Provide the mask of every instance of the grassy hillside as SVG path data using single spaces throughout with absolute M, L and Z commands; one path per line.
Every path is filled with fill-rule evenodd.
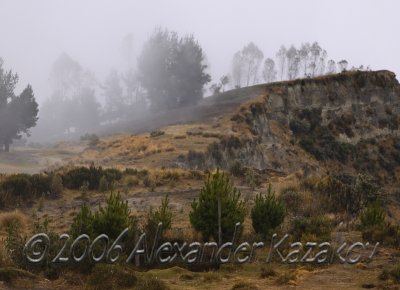
M 354 71 L 316 78 L 274 83 L 229 91 L 203 100 L 198 106 L 169 112 L 105 129 L 99 140 L 70 142 L 39 148 L 18 148 L 9 154 L 1 154 L 0 199 L 0 231 L 5 240 L 0 253 L 0 280 L 8 287 L 51 289 L 234 289 L 335 289 L 339 287 L 347 289 L 373 288 L 394 289 L 399 286 L 400 209 L 398 187 L 400 157 L 399 123 L 400 87 L 393 73 L 387 71 L 369 72 Z M 128 221 L 139 232 L 154 230 L 149 221 L 167 195 L 169 199 L 168 208 L 172 215 L 172 226 L 162 238 L 166 241 L 202 241 L 202 234 L 193 228 L 189 218 L 193 200 L 197 199 L 209 176 L 213 176 L 215 168 L 221 168 L 240 192 L 245 208 L 244 228 L 240 240 L 252 242 L 263 239 L 267 246 L 259 252 L 260 259 L 244 265 L 222 265 L 218 270 L 202 266 L 196 269 L 180 262 L 167 268 L 154 265 L 149 269 L 131 264 L 106 265 L 102 263 L 95 266 L 88 264 L 54 267 L 47 264 L 36 268 L 26 264 L 18 255 L 29 236 L 42 231 L 55 235 L 70 232 L 85 207 L 96 216 L 100 206 L 105 208 L 111 192 L 120 192 L 132 218 Z M 364 258 L 354 265 L 342 264 L 337 259 L 330 263 L 297 263 L 292 265 L 276 260 L 271 263 L 264 263 L 271 242 L 254 231 L 251 212 L 256 202 L 256 194 L 270 192 L 285 205 L 285 220 L 274 230 L 281 236 L 289 232 L 292 242 L 330 242 L 337 247 L 342 241 L 380 243 L 379 250 L 372 260 Z M 290 249 L 282 250 L 286 256 Z

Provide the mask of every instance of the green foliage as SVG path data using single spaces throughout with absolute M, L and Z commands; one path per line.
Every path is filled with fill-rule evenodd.
M 358 213 L 363 208 L 370 203 L 375 202 L 380 194 L 379 186 L 372 177 L 365 175 L 352 176 L 344 175 L 339 175 L 335 176 L 329 176 L 317 184 L 316 188 L 316 192 L 322 200 L 322 204 L 326 207 L 325 209 L 331 212 L 347 212 L 353 214 Z
M 102 176 L 105 176 L 108 182 L 111 183 L 115 181 L 117 181 L 121 180 L 122 176 L 122 172 L 119 170 L 115 168 L 108 168 L 103 170 L 102 171 Z
M 89 182 L 91 179 L 91 173 L 89 169 L 85 167 L 78 167 L 80 168 L 75 168 L 68 171 L 68 172 L 63 175 L 63 183 L 67 188 L 72 189 L 79 189 L 85 182 Z
M 276 198 L 274 193 L 272 190 L 271 184 L 269 184 L 268 192 L 265 194 L 258 193 L 255 199 L 255 204 L 251 211 L 252 226 L 256 233 L 260 234 L 265 237 L 270 234 L 274 230 L 284 221 L 285 215 L 285 208 L 283 202 L 278 198 Z
M 104 207 L 100 206 L 98 210 L 93 213 L 85 202 L 79 212 L 75 217 L 69 231 L 72 236 L 76 237 L 84 233 L 92 237 L 102 234 L 107 234 L 111 239 L 115 239 L 125 228 L 130 227 L 136 222 L 135 216 L 131 216 L 127 201 L 122 200 L 120 193 L 111 192 L 107 199 Z
M 299 217 L 295 218 L 292 225 L 291 232 L 294 241 L 305 241 L 310 242 L 308 241 L 323 242 L 330 241 L 331 237 L 332 225 L 328 218 L 322 215 L 318 215 L 310 217 Z
M 89 184 L 86 180 L 81 186 L 79 189 L 81 196 L 82 199 L 87 199 L 87 197 L 89 186 Z
M 69 230 L 70 234 L 73 238 L 75 238 L 82 234 L 86 234 L 92 237 L 93 235 L 93 219 L 94 217 L 89 206 L 85 203 L 81 206 L 79 213 L 78 211 L 78 213 L 74 218 Z
M 123 201 L 119 192 L 117 193 L 112 192 L 107 199 L 105 207 L 99 206 L 99 210 L 94 213 L 93 222 L 93 227 L 94 233 L 98 235 L 103 233 L 108 235 L 111 239 L 115 239 L 125 228 L 129 227 L 132 221 L 129 210 L 127 201 Z
M 396 283 L 400 283 L 400 264 L 397 264 L 392 267 L 388 268 L 384 268 L 380 274 L 379 277 L 380 280 L 387 280 L 391 279 Z
M 216 241 L 218 238 L 218 200 L 220 197 L 221 207 L 221 224 L 223 237 L 226 238 L 233 234 L 234 229 L 237 222 L 243 223 L 246 211 L 244 203 L 240 199 L 240 193 L 232 184 L 228 176 L 218 170 L 215 173 L 209 174 L 202 189 L 201 189 L 199 197 L 193 201 L 191 205 L 192 209 L 189 215 L 190 221 L 193 227 L 202 233 L 204 240 L 208 240 L 211 236 Z
M 31 194 L 38 196 L 53 194 L 51 187 L 52 176 L 51 175 L 37 174 L 33 174 L 35 175 L 27 176 L 28 177 L 32 185 L 32 190 Z
M 97 167 L 92 164 L 89 168 L 85 167 L 79 167 L 71 169 L 62 176 L 64 185 L 70 189 L 79 189 L 84 183 L 88 182 L 89 186 L 88 190 L 94 190 L 99 188 L 100 183 L 100 179 L 104 176 L 107 180 L 109 184 L 122 178 L 122 173 L 120 170 L 113 168 L 103 169 L 101 166 Z
M 106 177 L 104 176 L 102 176 L 99 182 L 99 191 L 104 192 L 108 190 L 109 188 L 109 183 Z
M 259 185 L 259 182 L 253 170 L 251 169 L 249 169 L 245 171 L 245 181 L 246 185 L 250 187 L 254 190 L 257 185 Z
M 378 242 L 384 245 L 390 245 L 396 247 L 400 247 L 400 226 L 392 224 L 388 222 L 382 223 L 379 222 L 378 224 L 365 227 L 360 226 L 362 233 L 362 238 L 367 241 L 372 242 Z
M 2 191 L 8 194 L 13 198 L 15 198 L 22 201 L 23 200 L 28 200 L 28 199 L 33 197 L 32 191 L 32 184 L 30 180 L 30 176 L 26 174 L 14 174 L 5 179 L 1 184 L 1 187 Z
M 293 133 L 299 140 L 299 145 L 306 151 L 312 155 L 318 160 L 336 160 L 342 163 L 346 163 L 353 158 L 355 152 L 355 148 L 353 145 L 346 143 L 338 142 L 335 137 L 335 133 L 337 133 L 336 127 L 339 126 L 339 133 L 342 130 L 341 123 L 336 126 L 332 123 L 331 126 L 322 126 L 321 109 L 305 109 L 298 112 L 297 117 L 290 121 L 289 126 Z M 346 128 L 344 132 L 348 133 L 350 136 L 352 132 L 350 129 Z
M 50 190 L 53 195 L 59 195 L 61 194 L 63 190 L 63 186 L 62 179 L 58 174 L 56 174 L 51 177 L 50 188 Z
M 361 212 L 359 216 L 361 229 L 367 229 L 371 227 L 378 226 L 383 226 L 385 223 L 386 216 L 383 208 L 380 203 L 381 202 L 375 202 L 370 204 Z
M 10 222 L 10 223 L 6 229 L 7 234 L 6 237 L 4 241 L 5 245 L 5 247 L 11 259 L 16 265 L 22 266 L 24 265 L 23 248 L 27 237 L 23 237 L 18 224 L 15 220 Z
M 29 129 L 35 126 L 38 119 L 38 105 L 35 99 L 32 88 L 29 84 L 20 95 L 16 95 L 14 91 L 18 82 L 18 75 L 13 73 L 11 70 L 7 71 L 3 68 L 3 60 L 0 58 L 0 118 L 0 151 L 9 151 L 9 147 L 13 139 L 20 139 L 24 133 L 29 135 Z
M 291 120 L 289 124 L 289 128 L 291 129 L 295 136 L 300 136 L 308 133 L 310 129 L 310 126 L 308 122 L 303 121 L 296 119 L 292 120 Z
M 164 135 L 165 133 L 164 131 L 160 130 L 154 130 L 156 131 L 152 131 L 150 134 L 150 137 L 154 138 L 160 136 Z
M 204 55 L 200 46 L 193 36 L 186 36 L 179 39 L 177 33 L 159 29 L 158 28 L 145 44 L 138 60 L 138 78 L 143 88 L 145 88 L 153 110 L 157 111 L 194 104 L 202 98 L 203 86 L 210 81 L 210 76 L 205 73 L 207 66 L 204 62 Z
M 14 174 L 6 177 L 0 184 L 0 189 L 1 205 L 6 206 L 18 206 L 22 202 L 26 202 L 38 197 L 51 197 L 60 194 L 62 191 L 62 182 L 59 176 L 54 175 L 36 174 L 32 175 L 24 174 Z
M 48 228 L 48 219 L 41 220 L 33 216 L 34 219 L 32 235 L 39 233 L 46 233 L 48 236 L 50 241 L 48 249 L 48 254 L 40 263 L 34 264 L 30 263 L 25 257 L 23 249 L 27 240 L 27 236 L 23 235 L 18 226 L 17 223 L 11 224 L 7 229 L 7 235 L 5 241 L 5 246 L 11 259 L 19 268 L 26 269 L 30 271 L 41 271 L 45 273 L 46 278 L 58 277 L 60 273 L 59 268 L 53 263 L 51 261 L 57 254 L 62 244 L 56 233 Z M 35 247 L 35 251 L 39 252 L 44 251 L 44 245 L 42 244 Z
M 162 200 L 161 204 L 157 210 L 153 212 L 154 211 L 150 210 L 148 218 L 146 227 L 151 236 L 151 234 L 155 233 L 155 231 L 159 223 L 162 223 L 162 227 L 164 231 L 165 230 L 171 229 L 172 225 L 172 221 L 173 215 L 171 210 L 169 206 L 169 198 L 167 194 Z

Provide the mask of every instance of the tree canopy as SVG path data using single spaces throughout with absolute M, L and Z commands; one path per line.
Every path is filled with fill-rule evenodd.
M 205 72 L 207 68 L 203 51 L 201 47 L 193 36 L 178 37 L 177 33 L 159 29 L 158 28 L 145 44 L 142 52 L 138 60 L 138 78 L 141 84 L 147 90 L 147 96 L 150 101 L 152 109 L 157 111 L 179 107 L 197 103 L 203 97 L 203 86 L 211 80 L 210 75 Z
M 3 67 L 3 61 L 0 57 L 0 151 L 4 150 L 9 152 L 9 147 L 13 139 L 20 139 L 24 133 L 25 134 L 30 135 L 29 129 L 35 126 L 38 119 L 38 105 L 36 102 L 33 92 L 32 87 L 29 85 L 24 89 L 22 93 L 18 96 L 13 93 L 18 82 L 18 75 L 13 73 L 11 70 L 6 71 Z

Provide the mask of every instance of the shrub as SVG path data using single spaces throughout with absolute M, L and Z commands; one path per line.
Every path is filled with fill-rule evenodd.
M 136 222 L 135 217 L 130 215 L 130 211 L 127 204 L 127 201 L 123 201 L 120 194 L 118 193 L 111 192 L 106 201 L 105 207 L 99 206 L 99 210 L 92 212 L 89 206 L 85 203 L 81 206 L 80 212 L 75 217 L 69 231 L 72 237 L 76 237 L 84 233 L 93 237 L 102 234 L 107 234 L 111 239 L 115 239 L 125 228 L 132 226 L 132 224 Z
M 49 195 L 47 194 L 53 193 L 51 189 L 51 185 L 52 177 L 47 175 L 39 174 L 35 174 L 31 176 L 27 176 L 31 183 L 32 187 L 32 192 L 31 194 L 38 196 Z
M 156 183 L 153 177 L 148 175 L 146 175 L 143 179 L 143 184 L 145 187 L 149 187 L 153 192 L 155 185 L 156 187 Z
M 135 168 L 126 168 L 124 172 L 124 174 L 129 175 L 137 175 L 139 171 Z
M 380 203 L 381 202 L 375 202 L 370 204 L 361 212 L 359 217 L 361 229 L 367 229 L 376 226 L 383 226 L 385 223 L 385 212 L 383 208 Z
M 10 231 L 8 230 L 15 226 L 20 232 L 24 232 L 26 230 L 27 226 L 27 220 L 25 215 L 18 210 L 17 210 L 10 212 L 6 212 L 0 213 L 0 228 L 1 230 Z
M 124 180 L 124 182 L 127 186 L 131 188 L 132 187 L 139 185 L 139 181 L 138 177 L 134 176 L 126 176 Z
M 285 205 L 286 209 L 294 214 L 298 214 L 301 210 L 302 205 L 303 201 L 302 195 L 298 192 L 296 188 L 292 187 L 287 187 L 289 188 L 284 188 L 281 192 L 280 196 L 283 201 Z
M 115 168 L 107 168 L 102 171 L 102 176 L 106 177 L 107 181 L 110 183 L 115 182 L 113 181 L 118 181 L 122 179 L 122 172 L 119 170 Z
M 92 164 L 89 168 L 83 167 L 73 168 L 63 175 L 63 183 L 67 188 L 72 189 L 79 189 L 84 183 L 88 182 L 90 190 L 98 189 L 100 179 L 103 175 L 103 171 L 102 167 L 97 167 Z
M 82 186 L 79 189 L 81 196 L 82 199 L 87 199 L 87 195 L 89 187 L 89 183 L 88 182 L 84 182 Z
M 199 198 L 194 200 L 191 205 L 192 209 L 189 215 L 190 221 L 193 227 L 202 233 L 204 241 L 212 237 L 216 240 L 218 239 L 218 201 L 220 198 L 221 212 L 221 226 L 223 238 L 228 236 L 226 235 L 232 235 L 237 222 L 243 223 L 245 215 L 245 207 L 243 201 L 240 200 L 240 194 L 230 181 L 229 177 L 217 170 L 215 173 L 209 174 L 207 179 L 203 187 L 200 192 Z
M 250 187 L 254 190 L 257 185 L 259 185 L 259 182 L 253 170 L 251 169 L 249 169 L 245 171 L 245 181 L 246 185 Z
M 241 162 L 238 160 L 234 160 L 230 166 L 229 170 L 232 175 L 237 177 L 244 176 L 245 172 L 244 168 L 242 166 Z
M 85 203 L 81 206 L 79 213 L 75 216 L 71 225 L 70 228 L 69 232 L 72 237 L 75 238 L 82 234 L 86 234 L 90 236 L 91 237 L 93 237 L 93 215 L 89 206 Z
M 343 176 L 329 176 L 318 183 L 316 187 L 316 191 L 325 202 L 323 202 L 327 208 L 325 209 L 331 212 L 347 212 L 353 214 L 357 213 L 368 204 L 375 201 L 379 195 L 379 188 L 376 183 L 371 177 L 364 175 L 359 175 L 356 177 L 341 175 Z
M 89 134 L 87 133 L 79 138 L 81 139 L 79 140 L 84 141 L 89 141 L 88 144 L 91 147 L 95 147 L 99 142 L 100 141 L 99 137 L 95 134 Z
M 298 136 L 309 133 L 310 128 L 308 122 L 303 121 L 295 119 L 290 121 L 289 126 L 292 131 L 294 135 Z
M 162 223 L 162 227 L 164 231 L 165 230 L 171 229 L 172 223 L 172 217 L 173 215 L 171 210 L 169 206 L 169 198 L 167 194 L 163 200 L 162 198 L 161 204 L 157 210 L 153 212 L 151 208 L 148 216 L 146 228 L 147 228 L 147 232 L 152 236 L 155 232 L 157 227 L 159 223 Z
M 32 197 L 32 184 L 30 180 L 30 176 L 26 174 L 16 174 L 10 176 L 3 181 L 1 185 L 3 191 L 10 195 L 12 196 L 10 197 L 16 198 L 20 200 L 27 200 L 27 199 Z
M 102 176 L 99 182 L 99 191 L 104 192 L 108 190 L 109 188 L 109 183 L 106 177 L 104 176 Z
M 277 284 L 281 285 L 286 284 L 287 284 L 291 281 L 294 281 L 296 279 L 296 275 L 295 271 L 291 270 L 289 270 L 279 275 L 276 280 Z
M 383 269 L 378 278 L 381 280 L 387 280 L 391 279 L 396 283 L 400 283 L 400 265 L 398 264 L 391 268 L 387 268 Z
M 22 236 L 22 233 L 18 224 L 16 220 L 12 220 L 6 227 L 7 234 L 5 239 L 4 242 L 8 255 L 13 262 L 14 263 L 19 266 L 24 266 L 25 259 L 23 254 L 23 250 L 26 240 L 26 238 Z
M 107 234 L 111 239 L 115 239 L 124 229 L 130 226 L 132 219 L 130 215 L 130 211 L 128 207 L 127 201 L 123 201 L 119 192 L 115 193 L 111 192 L 111 193 L 107 199 L 105 207 L 99 206 L 99 210 L 94 213 L 93 222 L 93 230 L 96 235 Z
M 278 275 L 277 274 L 277 272 L 272 268 L 274 267 L 267 265 L 269 266 L 263 267 L 261 267 L 260 279 L 261 277 L 262 279 L 274 276 Z
M 91 147 L 96 147 L 100 140 L 98 136 L 96 134 L 92 134 L 92 136 L 90 137 L 88 145 Z
M 312 240 L 316 242 L 326 242 L 331 240 L 331 233 L 332 227 L 331 223 L 328 218 L 322 215 L 316 215 L 318 216 L 306 217 L 301 217 L 295 218 L 292 225 L 291 232 L 292 236 L 295 241 L 302 241 L 308 239 Z M 306 241 L 309 242 L 309 240 Z
M 213 160 L 217 167 L 218 166 L 223 166 L 224 158 L 222 145 L 216 142 L 212 142 L 214 143 L 209 144 L 207 148 L 207 156 L 208 156 Z
M 59 195 L 61 194 L 63 190 L 63 186 L 62 179 L 59 175 L 56 174 L 51 177 L 50 188 L 50 190 L 53 195 Z
M 198 152 L 190 149 L 187 155 L 187 162 L 190 168 L 200 169 L 205 167 L 206 162 L 206 158 L 204 153 L 202 152 Z
M 371 226 L 362 229 L 362 239 L 372 242 L 379 242 L 385 245 L 391 245 L 396 247 L 400 247 L 400 228 L 398 225 L 394 225 L 389 223 L 382 224 Z
M 85 182 L 89 182 L 91 179 L 91 173 L 89 169 L 85 167 L 78 167 L 80 168 L 75 168 L 68 171 L 68 172 L 63 175 L 63 183 L 67 188 L 72 189 L 79 189 Z
M 154 131 L 153 131 L 150 133 L 150 137 L 154 138 L 155 137 L 161 136 L 165 134 L 165 132 L 160 130 L 156 130 Z
M 157 224 L 161 222 L 163 224 L 163 228 L 167 230 L 167 229 L 171 229 L 172 225 L 172 221 L 173 215 L 169 205 L 169 199 L 168 194 L 167 194 L 164 199 L 163 199 L 159 208 L 153 213 L 152 214 L 152 219 L 157 222 Z
M 255 204 L 251 211 L 252 226 L 256 233 L 261 234 L 264 238 L 272 232 L 275 229 L 284 221 L 285 215 L 285 208 L 283 203 L 280 199 L 276 198 L 274 193 L 272 192 L 272 188 L 270 183 L 267 194 L 263 195 L 261 193 L 257 194 L 255 200 Z

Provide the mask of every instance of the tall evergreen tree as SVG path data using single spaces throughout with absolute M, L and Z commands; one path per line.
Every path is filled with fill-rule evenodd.
M 150 101 L 153 110 L 163 110 L 196 103 L 200 98 L 201 100 L 204 85 L 210 81 L 210 77 L 205 71 L 207 67 L 204 62 L 204 54 L 200 46 L 193 36 L 188 36 L 179 39 L 177 33 L 164 30 L 158 29 L 145 44 L 142 52 L 138 60 L 138 79 L 147 92 L 147 96 Z
M 18 97 L 14 93 L 15 87 L 18 81 L 18 75 L 11 72 L 13 71 L 5 71 L 3 67 L 3 61 L 0 57 L 0 150 L 9 151 L 9 147 L 13 139 L 20 139 L 23 133 L 29 135 L 29 129 L 35 126 L 38 119 L 38 105 L 36 102 L 32 88 L 29 84 Z

